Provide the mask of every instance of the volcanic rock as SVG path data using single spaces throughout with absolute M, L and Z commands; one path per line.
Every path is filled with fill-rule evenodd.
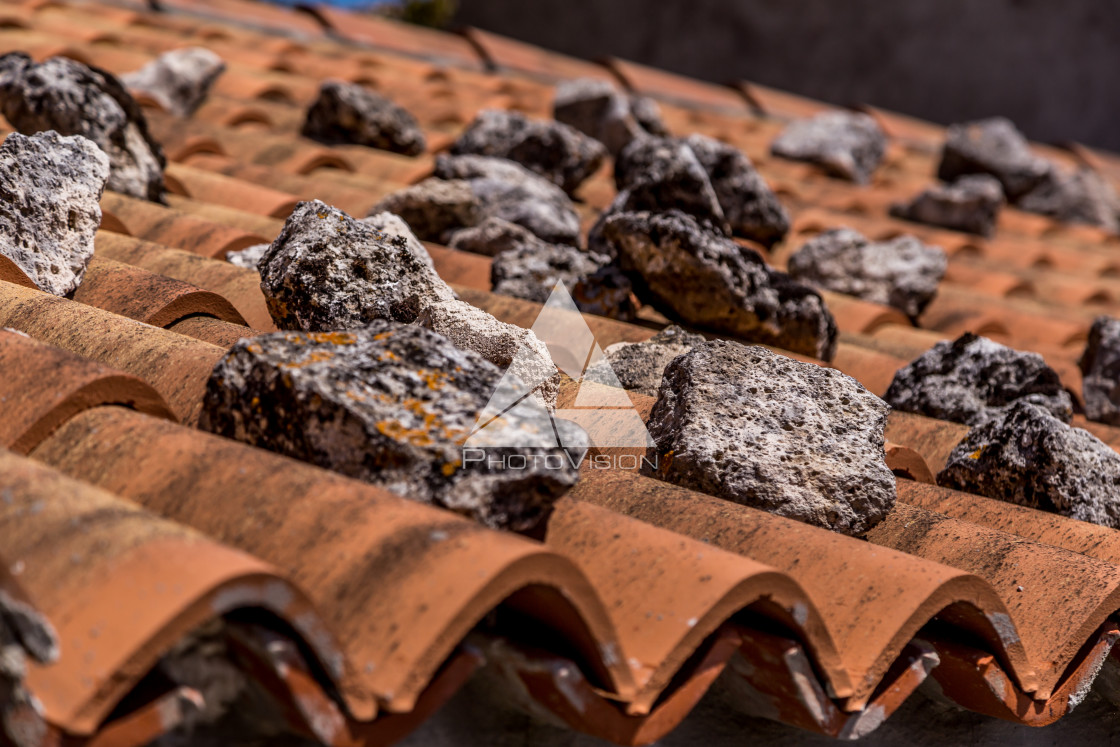
M 653 397 L 657 397 L 665 368 L 673 359 L 690 351 L 696 346 L 705 342 L 703 335 L 688 332 L 676 325 L 670 325 L 642 343 L 621 342 L 608 346 L 604 351 L 604 358 L 588 367 L 583 379 L 609 385 L 616 379 L 627 391 L 633 391 Z
M 139 107 L 120 82 L 111 74 L 63 57 L 54 57 L 36 64 L 25 53 L 15 52 L 0 56 L 0 111 L 13 127 L 25 134 L 52 129 L 63 135 L 80 135 L 92 141 L 108 155 L 111 168 L 106 188 L 135 197 L 163 203 L 166 199 L 163 172 L 165 160 L 161 147 L 149 134 L 146 121 Z
M 999 180 L 1009 201 L 1013 203 L 1046 179 L 1052 167 L 1047 160 L 1032 153 L 1026 139 L 1008 119 L 1000 116 L 971 122 L 951 125 L 947 130 L 937 174 L 943 181 L 950 182 L 968 174 L 989 174 Z
M 225 64 L 219 56 L 210 50 L 202 47 L 192 47 L 166 52 L 137 71 L 122 76 L 121 81 L 129 90 L 141 92 L 158 102 L 167 111 L 183 117 L 193 114 L 205 100 L 213 84 L 226 68 Z
M 895 478 L 885 461 L 883 433 L 890 407 L 851 378 L 833 369 L 799 362 L 758 347 L 727 341 L 702 342 L 668 364 L 647 426 L 656 443 L 657 475 L 669 482 L 852 536 L 872 528 L 887 515 L 896 501 Z
M 999 416 L 1016 402 L 1025 401 L 1043 408 L 1065 424 L 1072 420 L 1072 402 L 1069 394 L 1063 389 L 1057 373 L 1036 353 L 1021 352 L 967 332 L 952 342 L 942 341 L 896 373 L 884 399 L 896 409 L 977 427 Z
M 1089 332 L 1087 347 L 1080 360 L 1080 367 L 1083 374 L 1082 391 L 1086 415 L 1089 419 L 1113 425 L 1120 425 L 1120 320 L 1102 316 L 1096 319 Z
M 495 256 L 504 252 L 518 249 L 525 245 L 543 245 L 547 244 L 526 228 L 497 217 L 490 217 L 475 226 L 455 231 L 451 236 L 447 246 L 452 248 L 487 256 Z
M 407 111 L 386 98 L 360 85 L 337 80 L 327 80 L 322 83 L 317 97 L 308 111 L 301 132 L 305 136 L 327 144 L 357 144 L 413 156 L 424 152 L 426 148 L 425 138 L 416 119 Z
M 370 215 L 388 212 L 400 216 L 420 239 L 442 243 L 446 243 L 451 233 L 462 228 L 475 225 L 482 219 L 482 207 L 469 182 L 462 180 L 446 180 L 438 178 L 430 178 L 387 195 L 371 209 Z
M 1063 174 L 1054 168 L 1040 184 L 1018 200 L 1018 207 L 1024 210 L 1048 216 L 1061 221 L 1080 223 L 1097 226 L 1113 233 L 1120 232 L 1120 199 L 1112 185 L 1091 169 L 1082 168 Z
M 0 146 L 0 253 L 12 261 L 42 290 L 55 295 L 66 296 L 77 288 L 94 253 L 94 238 L 101 221 L 100 199 L 110 172 L 109 159 L 95 144 L 83 137 L 63 137 L 52 130 L 27 137 L 18 133 L 11 133 Z
M 984 174 L 975 174 L 961 177 L 951 184 L 940 184 L 924 191 L 908 203 L 892 204 L 889 211 L 892 216 L 916 222 L 975 234 L 987 237 L 993 235 L 999 212 L 1004 204 L 1002 186 L 994 177 Z
M 886 137 L 876 121 L 867 114 L 855 112 L 826 112 L 811 118 L 796 121 L 787 126 L 771 145 L 771 152 L 780 157 L 812 163 L 820 166 L 833 175 L 859 183 L 867 183 L 886 152 Z
M 882 242 L 872 242 L 853 229 L 842 228 L 825 232 L 806 242 L 789 258 L 788 269 L 790 277 L 799 282 L 896 308 L 915 320 L 933 298 L 947 267 L 947 258 L 942 248 L 925 245 L 914 236 L 906 235 Z

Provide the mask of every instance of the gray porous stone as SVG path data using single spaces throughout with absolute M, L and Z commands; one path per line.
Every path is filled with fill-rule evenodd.
M 495 217 L 523 226 L 545 241 L 578 245 L 580 229 L 579 217 L 571 200 L 563 191 L 547 180 L 508 159 L 473 155 L 449 156 L 440 154 L 436 159 L 435 176 L 449 180 L 467 180 L 480 207 L 480 221 L 487 217 Z
M 391 319 L 410 323 L 429 304 L 457 297 L 435 271 L 427 254 L 417 255 L 403 236 L 391 236 L 319 201 L 300 202 L 287 221 L 282 231 L 260 260 L 261 286 L 274 321 L 280 329 L 315 331 L 345 330 L 364 325 L 375 319 Z
M 896 373 L 884 398 L 891 406 L 899 410 L 973 426 L 981 425 L 995 418 L 1019 401 L 1026 401 L 1041 407 L 1066 424 L 1072 420 L 1072 400 L 1061 384 L 1058 375 L 1038 354 L 1018 351 L 971 333 L 967 333 L 952 342 L 942 341 Z
M 456 231 L 450 236 L 448 247 L 487 256 L 495 256 L 504 252 L 517 249 L 528 244 L 546 244 L 534 234 L 522 226 L 497 217 L 490 217 L 475 226 Z
M 583 380 L 611 385 L 615 379 L 626 389 L 653 397 L 657 397 L 665 368 L 673 359 L 688 352 L 694 347 L 705 342 L 703 335 L 688 332 L 677 325 L 670 325 L 645 341 L 636 343 L 622 342 L 608 346 L 604 351 L 604 358 L 587 368 Z
M 651 135 L 658 136 L 667 136 L 672 134 L 662 119 L 660 107 L 653 98 L 635 94 L 630 94 L 629 101 L 631 112 L 644 131 Z
M 973 174 L 989 174 L 999 180 L 1009 201 L 1014 203 L 1046 179 L 1053 167 L 1047 160 L 1032 153 L 1028 142 L 1009 119 L 1001 117 L 992 118 L 951 125 L 947 131 L 936 176 L 944 181 L 951 182 L 962 176 Z
M 607 257 L 590 252 L 583 252 L 572 246 L 545 243 L 534 237 L 532 241 L 522 243 L 495 256 L 491 264 L 492 292 L 541 303 L 546 302 L 557 283 L 562 281 L 577 307 L 583 312 L 624 320 L 633 320 L 637 310 L 632 297 L 633 289 L 628 277 L 611 264 Z
M 128 89 L 144 93 L 156 101 L 167 111 L 180 116 L 188 116 L 194 113 L 205 100 L 213 84 L 227 67 L 222 59 L 211 50 L 201 47 L 192 47 L 166 52 L 137 71 L 122 76 L 121 81 Z
M 552 503 L 576 483 L 579 474 L 558 442 L 545 407 L 512 409 L 483 429 L 498 446 L 486 448 L 488 459 L 465 460 L 464 445 L 501 381 L 514 380 L 476 352 L 457 347 L 447 338 L 418 326 L 379 320 L 349 332 L 313 333 L 274 333 L 239 341 L 216 366 L 207 385 L 200 428 L 300 459 L 385 487 L 406 498 L 447 508 L 498 529 L 529 530 L 546 517 Z M 587 448 L 587 434 L 569 421 L 555 420 L 563 444 L 576 452 Z M 501 457 L 524 455 L 526 468 L 516 469 Z
M 454 231 L 477 224 L 482 218 L 482 207 L 469 182 L 465 180 L 448 180 L 432 177 L 388 195 L 378 202 L 370 211 L 371 216 L 386 212 L 400 216 L 420 239 L 434 242 L 445 243 Z
M 1050 512 L 1120 530 L 1120 455 L 1086 430 L 1071 427 L 1043 408 L 1026 401 L 1019 401 L 988 422 L 972 429 L 950 454 L 946 467 L 936 476 L 939 485 Z
M 987 237 L 993 235 L 999 213 L 1005 202 L 1002 188 L 998 180 L 988 174 L 975 174 L 961 177 L 951 184 L 940 184 L 925 190 L 908 203 L 894 203 L 889 211 L 892 216 L 915 222 L 971 233 Z
M 806 284 L 896 308 L 915 320 L 936 294 L 938 285 L 947 270 L 947 259 L 944 251 L 939 247 L 925 245 L 914 236 L 906 235 L 882 242 L 872 242 L 858 232 L 846 227 L 825 232 L 806 242 L 788 260 L 788 272 L 793 279 Z
M 692 217 L 674 211 L 654 215 L 646 212 L 615 215 L 606 222 L 604 236 L 615 248 L 621 269 L 642 280 L 635 290 L 664 312 L 692 325 L 732 334 L 756 342 L 828 360 L 835 355 L 837 328 L 834 320 L 818 292 L 767 266 L 756 252 L 704 230 Z
M 886 136 L 873 118 L 865 113 L 836 111 L 823 113 L 811 118 L 798 120 L 789 124 L 771 145 L 771 152 L 780 157 L 816 164 L 835 176 L 859 183 L 867 183 L 886 152 Z
M 694 134 L 684 139 L 707 173 L 724 214 L 734 233 L 768 246 L 780 241 L 789 230 L 790 220 L 787 212 L 746 155 L 736 148 L 704 135 Z
M 629 99 L 608 81 L 594 78 L 582 78 L 560 82 L 556 88 L 552 114 L 557 121 L 572 127 L 604 144 L 611 155 L 617 155 L 629 142 L 645 133 L 632 112 Z
M 398 215 L 390 212 L 371 213 L 365 218 L 360 219 L 360 222 L 392 237 L 403 238 L 410 251 L 434 268 L 434 265 L 426 248 L 413 232 L 405 220 Z
M 499 321 L 489 313 L 462 300 L 449 300 L 431 304 L 418 316 L 415 323 L 447 337 L 458 347 L 474 351 L 502 370 L 509 370 L 540 395 L 550 409 L 555 407 L 561 378 L 558 370 L 553 363 L 547 347 L 532 330 Z
M 1120 320 L 1105 316 L 1096 318 L 1090 330 L 1086 348 L 1080 360 L 1080 367 L 1083 374 L 1082 391 L 1086 415 L 1090 420 L 1102 422 L 1112 425 L 1120 425 Z
M 662 479 L 725 499 L 849 535 L 858 535 L 872 528 L 888 514 L 896 500 L 895 479 L 884 458 L 884 429 L 890 408 L 853 379 L 836 370 L 793 360 L 760 347 L 725 341 L 702 342 L 669 363 L 647 426 L 656 444 L 658 463 L 656 474 Z
M 92 141 L 108 155 L 111 165 L 107 188 L 130 196 L 163 203 L 166 193 L 163 176 L 165 161 L 162 149 L 149 133 L 146 121 L 139 107 L 120 82 L 111 74 L 63 57 L 53 57 L 41 63 L 35 63 L 25 53 L 15 52 L 0 57 L 0 111 L 14 128 L 25 134 L 52 129 L 63 135 L 80 135 Z
M 426 141 L 418 122 L 410 113 L 387 98 L 360 85 L 339 80 L 327 80 L 322 83 L 317 97 L 308 110 L 301 132 L 305 136 L 327 144 L 357 144 L 412 156 L 422 154 L 426 148 Z
M 227 252 L 226 257 L 226 261 L 236 266 L 246 269 L 257 271 L 260 261 L 270 246 L 267 242 L 250 246 L 245 249 Z
M 561 122 L 533 120 L 518 112 L 488 109 L 480 112 L 451 147 L 451 154 L 492 156 L 511 160 L 544 177 L 570 194 L 602 165 L 607 155 L 607 150 L 600 142 Z
M 66 296 L 77 288 L 94 253 L 94 238 L 101 221 L 100 201 L 110 170 L 108 157 L 92 142 L 82 137 L 63 137 L 52 130 L 28 137 L 18 133 L 11 133 L 0 146 L 0 253 L 12 261 L 42 290 L 55 295 Z
M 1064 173 L 1055 168 L 1040 184 L 1019 199 L 1017 206 L 1024 210 L 1048 216 L 1061 221 L 1080 223 L 1097 226 L 1113 233 L 1120 232 L 1120 199 L 1112 185 L 1093 170 L 1084 167 Z

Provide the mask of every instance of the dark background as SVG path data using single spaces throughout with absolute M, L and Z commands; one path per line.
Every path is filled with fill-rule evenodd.
M 1000 114 L 1011 117 L 1030 138 L 1046 142 L 1077 141 L 1120 151 L 1120 2 L 1107 0 L 698 0 L 460 0 L 455 25 L 472 25 L 587 59 L 612 55 L 716 82 L 748 80 L 838 104 L 868 103 L 942 123 Z

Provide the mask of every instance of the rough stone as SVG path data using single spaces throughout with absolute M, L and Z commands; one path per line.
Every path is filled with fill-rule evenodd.
M 227 252 L 225 260 L 236 266 L 246 269 L 257 271 L 259 263 L 271 244 L 263 243 L 250 246 L 241 250 Z
M 616 156 L 634 139 L 647 134 L 662 136 L 670 134 L 661 119 L 659 107 L 651 98 L 635 95 L 627 96 L 607 80 L 592 78 L 581 78 L 561 82 L 556 89 L 553 112 L 555 119 L 580 131 L 604 144 L 611 155 Z
M 165 203 L 163 171 L 165 160 L 162 149 L 149 133 L 146 121 L 139 107 L 120 82 L 111 74 L 64 57 L 54 57 L 36 64 L 25 53 L 15 52 L 0 57 L 0 111 L 13 127 L 25 134 L 52 129 L 63 135 L 80 135 L 92 141 L 108 155 L 111 165 L 107 188 L 138 198 Z
M 796 121 L 787 126 L 771 145 L 771 152 L 780 157 L 813 163 L 825 169 L 830 174 L 859 183 L 867 183 L 886 153 L 886 137 L 876 121 L 867 114 L 855 112 L 826 112 L 811 118 Z
M 56 633 L 47 619 L 25 602 L 15 598 L 6 591 L 0 589 L 0 742 L 13 747 L 31 747 L 50 743 L 48 728 L 43 718 L 42 706 L 26 684 L 28 658 L 42 665 L 48 665 L 58 659 L 59 647 Z
M 736 148 L 704 135 L 694 134 L 684 139 L 707 173 L 724 214 L 733 232 L 744 237 L 769 246 L 781 240 L 789 230 L 790 220 L 787 212 L 746 155 Z
M 665 369 L 673 359 L 690 351 L 696 346 L 705 342 L 703 335 L 688 332 L 677 325 L 670 325 L 647 340 L 639 343 L 621 342 L 608 346 L 604 351 L 604 358 L 588 368 L 583 379 L 609 385 L 616 379 L 627 390 L 653 397 L 657 397 Z
M 768 267 L 758 253 L 705 230 L 689 216 L 673 211 L 664 214 L 628 213 L 612 217 L 605 223 L 604 236 L 615 247 L 622 270 L 640 277 L 639 298 L 646 297 L 663 312 L 695 326 L 726 332 L 749 340 L 828 360 L 835 354 L 837 330 L 834 319 L 817 292 Z
M 549 181 L 508 159 L 469 155 L 463 156 L 440 155 L 436 161 L 435 176 L 449 180 L 467 180 L 480 207 L 480 215 L 476 223 L 487 217 L 497 217 L 522 226 L 546 241 L 576 245 L 579 241 L 580 227 L 579 217 L 572 202 L 564 192 Z
M 448 243 L 451 248 L 488 256 L 495 256 L 504 252 L 517 249 L 528 244 L 536 245 L 545 243 L 534 234 L 524 227 L 496 217 L 491 217 L 472 227 L 459 230 L 452 234 Z
M 460 348 L 474 351 L 499 368 L 513 373 L 540 395 L 550 409 L 555 408 L 561 377 L 552 360 L 547 346 L 530 330 L 500 321 L 487 312 L 461 300 L 451 300 L 430 304 L 416 319 L 416 324 L 445 336 Z
M 456 298 L 454 292 L 438 277 L 427 254 L 417 255 L 404 236 L 393 236 L 375 229 L 320 201 L 300 202 L 287 221 L 283 229 L 259 262 L 263 289 L 270 313 L 280 329 L 319 331 L 351 329 L 384 318 L 410 323 L 428 304 Z
M 1072 402 L 1069 394 L 1063 389 L 1057 373 L 1047 365 L 1039 354 L 1018 351 L 971 333 L 967 333 L 952 342 L 942 341 L 896 373 L 884 398 L 891 406 L 899 410 L 973 426 L 981 425 L 997 417 L 1016 402 L 1025 401 L 1040 406 L 1066 424 L 1072 420 Z
M 1086 430 L 1071 427 L 1044 408 L 1026 401 L 1017 401 L 995 418 L 973 429 L 951 452 L 946 467 L 936 476 L 939 485 L 973 493 L 1113 528 L 1120 529 L 1120 455 Z
M 1113 233 L 1120 233 L 1120 199 L 1112 185 L 1091 169 L 1082 168 L 1064 173 L 1052 168 L 1048 176 L 1033 189 L 1018 200 L 1018 207 L 1024 210 L 1048 216 L 1061 221 L 1080 223 L 1097 226 Z
M 499 385 L 525 387 L 514 376 L 510 378 L 476 352 L 460 349 L 445 337 L 418 326 L 379 320 L 347 333 L 275 333 L 239 341 L 217 365 L 208 383 L 200 428 L 297 458 L 379 485 L 412 500 L 434 504 L 471 517 L 490 527 L 528 531 L 546 517 L 552 503 L 577 482 L 578 472 L 556 440 L 553 421 L 564 445 L 573 452 L 587 449 L 587 435 L 570 421 L 552 420 L 544 408 L 515 407 L 478 432 L 490 435 L 487 459 L 473 460 L 463 450 L 475 440 L 471 433 Z M 504 456 L 525 455 L 526 469 L 504 468 Z
M 329 144 L 357 144 L 412 156 L 422 154 L 426 148 L 425 137 L 416 119 L 407 111 L 390 100 L 360 85 L 337 80 L 327 80 L 322 83 L 317 97 L 309 109 L 301 131 L 304 136 Z
M 1013 203 L 1046 179 L 1052 167 L 1047 160 L 1032 153 L 1026 139 L 1008 119 L 1000 116 L 971 122 L 951 125 L 947 131 L 937 175 L 942 181 L 950 182 L 968 174 L 989 174 L 999 180 L 1008 199 Z
M 201 47 L 192 47 L 166 52 L 137 71 L 122 76 L 121 81 L 129 90 L 141 92 L 155 100 L 167 111 L 180 116 L 188 116 L 194 113 L 205 100 L 213 84 L 226 68 L 225 64 L 219 56 L 209 49 Z
M 360 222 L 394 238 L 398 237 L 404 240 L 410 251 L 434 268 L 428 251 L 403 218 L 391 212 L 371 213 Z
M 663 121 L 660 108 L 655 100 L 647 96 L 632 94 L 629 98 L 630 110 L 640 126 L 648 133 L 655 136 L 669 136 L 671 132 Z
M 657 475 L 669 481 L 739 503 L 846 534 L 858 535 L 877 525 L 893 507 L 896 498 L 895 479 L 885 460 L 883 432 L 890 408 L 853 379 L 833 369 L 796 361 L 763 348 L 726 341 L 702 342 L 668 364 L 648 424 L 658 455 Z
M 596 140 L 561 122 L 532 120 L 519 112 L 489 109 L 481 111 L 451 147 L 452 154 L 492 156 L 511 160 L 544 177 L 570 194 L 602 165 L 607 155 L 606 148 Z
M 77 288 L 94 253 L 94 238 L 101 221 L 100 199 L 110 172 L 109 159 L 94 143 L 82 137 L 63 137 L 51 130 L 27 137 L 18 133 L 11 133 L 0 147 L 0 252 L 14 263 L 42 290 L 63 297 Z
M 1086 416 L 1091 420 L 1102 422 L 1112 425 L 1120 425 L 1120 320 L 1104 316 L 1096 318 L 1090 330 L 1086 348 L 1080 360 L 1080 367 L 1083 374 L 1082 391 Z
M 788 260 L 788 272 L 793 279 L 806 284 L 897 308 L 915 320 L 936 294 L 938 285 L 947 270 L 947 257 L 941 248 L 924 244 L 914 236 L 906 235 L 882 242 L 872 242 L 855 230 L 842 228 L 825 232 L 804 243 Z
M 908 203 L 897 203 L 890 206 L 890 215 L 907 220 L 972 233 L 987 237 L 993 235 L 999 212 L 1004 204 L 1003 190 L 998 180 L 988 174 L 976 174 L 961 177 L 951 184 L 941 184 L 925 190 Z
M 589 252 L 583 252 L 571 246 L 544 243 L 534 237 L 533 241 L 523 243 L 494 257 L 491 267 L 492 292 L 542 303 L 546 302 L 556 284 L 562 281 L 579 309 L 584 312 L 624 320 L 632 320 L 636 313 L 636 306 L 632 297 L 632 287 L 628 278 L 610 264 L 607 257 Z
M 446 180 L 432 177 L 388 195 L 371 208 L 370 215 L 388 212 L 400 216 L 420 239 L 442 243 L 446 243 L 451 233 L 462 228 L 475 225 L 482 219 L 482 207 L 469 182 L 465 180 Z

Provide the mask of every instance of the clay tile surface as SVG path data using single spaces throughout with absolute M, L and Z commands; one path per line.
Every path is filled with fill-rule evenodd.
M 587 77 L 603 79 L 613 83 L 618 81 L 608 68 L 590 62 L 545 50 L 517 40 L 477 28 L 468 28 L 462 33 L 478 50 L 488 65 L 496 69 L 505 69 L 531 74 L 555 81 Z
M 720 110 L 747 114 L 748 102 L 741 93 L 732 87 L 703 82 L 617 58 L 612 57 L 605 62 L 628 88 L 634 92 L 663 98 L 675 102 L 694 105 L 698 104 Z

